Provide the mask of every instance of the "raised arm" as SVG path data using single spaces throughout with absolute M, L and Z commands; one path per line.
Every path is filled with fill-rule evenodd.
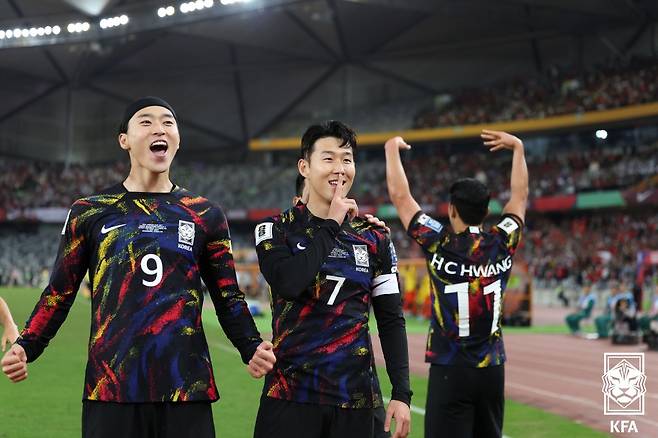
M 420 207 L 411 194 L 408 181 L 401 161 L 400 154 L 401 149 L 407 150 L 411 148 L 400 136 L 389 139 L 385 144 L 386 166 L 386 175 L 389 197 L 396 209 L 402 224 L 406 230 L 409 226 L 410 222 L 413 217 L 420 209 Z
M 528 187 L 528 172 L 524 152 L 524 146 L 522 141 L 517 137 L 502 131 L 483 130 L 481 136 L 485 144 L 491 152 L 506 149 L 513 151 L 512 168 L 511 175 L 510 188 L 511 194 L 510 199 L 503 209 L 503 214 L 514 214 L 524 221 L 529 190 Z

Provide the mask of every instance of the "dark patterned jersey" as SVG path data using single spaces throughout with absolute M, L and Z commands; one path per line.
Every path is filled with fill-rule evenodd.
M 432 286 L 432 317 L 426 351 L 426 361 L 435 364 L 475 367 L 485 367 L 505 363 L 505 353 L 500 324 L 504 294 L 511 271 L 514 252 L 521 238 L 523 223 L 516 215 L 504 215 L 498 224 L 487 231 L 471 226 L 461 233 L 455 234 L 421 211 L 416 214 L 409 225 L 408 234 L 420 244 L 426 257 Z
M 274 353 L 277 358 L 274 370 L 265 377 L 264 394 L 270 397 L 304 403 L 332 405 L 344 408 L 372 408 L 382 404 L 377 378 L 373 371 L 373 358 L 368 325 L 372 298 L 399 293 L 397 275 L 397 263 L 392 243 L 384 231 L 359 218 L 349 222 L 345 221 L 339 231 L 336 222 L 323 220 L 312 215 L 302 203 L 297 206 L 257 226 L 255 235 L 257 252 L 263 273 L 268 277 L 266 266 L 274 253 L 302 256 L 304 251 L 312 251 L 321 235 L 323 223 L 332 222 L 336 227 L 333 233 L 324 235 L 328 243 L 326 254 L 320 260 L 300 294 L 291 300 L 284 289 L 291 283 L 284 278 L 270 280 Z M 285 275 L 303 275 L 302 271 Z
M 63 229 L 59 250 L 50 280 L 26 325 L 19 343 L 25 348 L 29 361 L 36 359 L 54 336 L 66 317 L 81 282 L 89 269 L 92 319 L 83 399 L 114 402 L 215 401 L 218 395 L 201 318 L 203 298 L 201 278 L 207 285 L 221 325 L 241 353 L 243 361 L 248 361 L 261 340 L 236 281 L 228 225 L 221 209 L 203 198 L 178 187 L 170 193 L 149 193 L 129 192 L 120 184 L 96 195 L 78 200 L 72 206 Z

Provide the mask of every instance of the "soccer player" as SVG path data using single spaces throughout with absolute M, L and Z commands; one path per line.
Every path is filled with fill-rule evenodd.
M 410 149 L 401 137 L 390 138 L 385 144 L 387 184 L 390 197 L 409 236 L 420 244 L 426 257 L 432 285 L 432 315 L 425 360 L 431 363 L 425 417 L 425 437 L 477 438 L 500 437 L 502 433 L 504 400 L 504 370 L 505 354 L 500 324 L 501 310 L 505 288 L 511 272 L 513 255 L 521 237 L 528 193 L 528 175 L 522 140 L 504 132 L 483 130 L 482 137 L 491 151 L 508 149 L 513 151 L 511 178 L 511 196 L 497 225 L 483 231 L 482 224 L 487 214 L 490 195 L 486 186 L 477 180 L 469 178 L 457 180 L 450 189 L 449 218 L 451 229 L 435 220 L 422 210 L 411 194 L 400 156 L 400 149 Z
M 390 430 L 385 430 L 386 412 L 382 404 L 374 409 L 373 417 L 374 425 L 374 431 L 373 438 L 391 438 Z M 298 174 L 296 179 L 295 192 L 296 194 L 293 198 L 292 206 L 294 207 L 300 202 L 304 204 L 308 203 L 308 187 L 306 183 L 306 179 L 300 174 Z M 369 223 L 385 229 L 390 236 L 390 229 L 386 226 L 385 222 L 380 220 L 375 216 L 366 213 L 365 217 Z M 381 392 L 376 372 L 376 367 L 373 361 L 372 370 L 375 381 L 375 387 L 379 390 L 377 396 L 380 400 L 382 397 Z
M 409 431 L 411 391 L 409 387 L 407 342 L 397 278 L 397 260 L 388 234 L 359 217 L 356 201 L 346 198 L 355 177 L 354 153 L 356 146 L 356 137 L 353 131 L 341 122 L 331 121 L 309 127 L 302 138 L 298 169 L 305 178 L 309 193 L 307 205 L 302 203 L 258 225 L 255 231 L 255 242 L 261 271 L 271 287 L 273 340 L 277 361 L 273 370 L 266 377 L 254 433 L 255 438 L 338 438 L 351 437 L 368 438 L 373 436 L 373 409 L 382 404 L 373 370 L 373 358 L 368 326 L 370 306 L 374 309 L 388 373 L 393 388 L 384 428 L 389 429 L 392 417 L 396 422 L 394 438 L 406 437 Z
M 2 336 L 0 339 L 0 345 L 3 352 L 5 351 L 7 345 L 14 343 L 19 336 L 18 329 L 14 321 L 10 312 L 9 308 L 4 300 L 0 296 L 0 324 L 3 328 Z
M 208 287 L 220 325 L 240 354 L 251 376 L 262 377 L 275 362 L 271 344 L 262 341 L 236 282 L 228 225 L 222 210 L 208 200 L 173 184 L 169 178 L 169 169 L 180 143 L 176 114 L 167 101 L 147 96 L 127 106 L 118 135 L 118 143 L 130 156 L 131 168 L 126 180 L 97 194 L 74 202 L 64 225 L 59 249 L 50 280 L 18 340 L 2 360 L 3 370 L 14 383 L 27 378 L 27 364 L 41 355 L 65 319 L 87 270 L 90 274 L 92 294 L 92 316 L 83 399 L 82 437 L 215 437 L 210 403 L 219 399 L 201 320 L 203 300 L 201 279 Z

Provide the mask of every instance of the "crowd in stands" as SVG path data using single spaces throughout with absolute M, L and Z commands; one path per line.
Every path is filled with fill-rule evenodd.
M 483 88 L 467 89 L 446 95 L 437 97 L 432 105 L 419 111 L 414 119 L 414 128 L 424 128 L 454 126 L 502 121 L 521 120 L 607 109 L 658 101 L 658 65 L 617 66 L 599 69 L 581 74 L 564 73 L 555 68 L 542 79 L 529 80 L 525 78 L 497 84 Z
M 530 175 L 530 193 L 532 198 L 606 189 L 622 189 L 651 178 L 658 173 L 658 143 L 634 145 L 622 142 L 602 147 L 576 149 L 560 148 L 537 154 L 529 146 L 527 157 Z M 83 166 L 73 165 L 67 168 L 59 164 L 5 159 L 0 166 L 0 211 L 33 207 L 67 207 L 78 197 L 91 194 L 123 180 L 129 171 L 127 161 L 110 165 Z M 220 204 L 224 209 L 283 208 L 289 204 L 297 171 L 294 160 L 287 166 L 250 164 L 217 165 L 206 163 L 176 164 L 171 172 L 173 181 Z M 406 167 L 412 189 L 421 204 L 433 204 L 447 201 L 448 188 L 455 179 L 462 176 L 472 176 L 486 183 L 492 189 L 492 198 L 503 202 L 508 197 L 510 154 L 491 154 L 480 146 L 449 145 L 444 149 L 439 146 L 417 147 L 406 155 Z M 388 202 L 385 184 L 385 167 L 382 154 L 372 156 L 359 161 L 353 193 L 360 204 L 376 206 Z
M 567 280 L 575 284 L 594 284 L 601 281 L 618 280 L 635 278 L 637 271 L 638 252 L 642 250 L 658 250 L 658 211 L 639 213 L 608 212 L 567 218 L 563 217 L 550 218 L 543 216 L 529 215 L 523 247 L 521 251 L 522 256 L 531 265 L 533 275 L 539 285 L 554 286 L 560 282 Z

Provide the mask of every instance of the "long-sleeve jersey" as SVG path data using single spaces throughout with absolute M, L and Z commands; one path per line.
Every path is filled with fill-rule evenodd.
M 437 364 L 470 367 L 484 367 L 503 364 L 506 359 L 500 324 L 502 306 L 505 291 L 512 267 L 512 258 L 521 238 L 523 223 L 516 215 L 505 214 L 500 222 L 487 231 L 471 226 L 457 235 L 420 210 L 409 223 L 408 234 L 421 245 L 428 263 L 428 268 L 432 284 L 432 317 L 426 351 L 426 362 Z
M 261 271 L 271 287 L 273 342 L 277 361 L 273 371 L 265 377 L 264 394 L 270 397 L 304 403 L 333 405 L 345 408 L 373 408 L 382 404 L 377 378 L 373 371 L 373 358 L 368 326 L 371 305 L 377 321 L 388 374 L 393 387 L 392 398 L 409 404 L 411 396 L 409 386 L 407 342 L 397 277 L 397 262 L 393 246 L 386 233 L 358 218 L 340 227 L 336 222 L 314 217 L 302 203 L 293 208 L 258 225 L 255 231 L 256 245 Z
M 208 288 L 221 326 L 247 363 L 261 341 L 236 280 L 228 226 L 222 210 L 206 199 L 181 188 L 165 193 L 128 192 L 121 183 L 96 195 L 77 200 L 72 206 L 62 231 L 61 242 L 50 280 L 28 321 L 18 342 L 25 350 L 29 361 L 34 361 L 43 351 L 63 323 L 74 300 L 80 283 L 89 269 L 91 286 L 91 326 L 83 399 L 112 402 L 214 401 L 219 398 L 201 319 L 203 301 L 202 278 Z

